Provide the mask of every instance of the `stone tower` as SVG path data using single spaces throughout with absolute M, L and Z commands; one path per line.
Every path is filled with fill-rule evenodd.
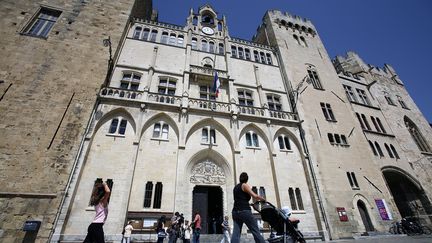
M 0 8 L 0 29 L 1 34 L 0 47 L 0 115 L 0 183 L 1 187 L 0 198 L 0 237 L 2 242 L 17 242 L 24 238 L 31 240 L 37 237 L 37 242 L 46 242 L 57 219 L 57 214 L 72 171 L 75 159 L 82 151 L 80 145 L 89 117 L 93 115 L 96 95 L 108 74 L 110 59 L 110 49 L 115 50 L 126 26 L 132 6 L 138 7 L 151 8 L 151 1 L 136 0 L 118 1 L 75 0 L 71 1 L 18 1 L 2 1 Z M 23 231 L 23 226 L 26 221 L 33 221 L 38 231 Z M 111 43 L 106 42 L 107 48 L 103 44 L 103 40 L 109 38 Z M 116 55 L 113 51 L 112 58 Z

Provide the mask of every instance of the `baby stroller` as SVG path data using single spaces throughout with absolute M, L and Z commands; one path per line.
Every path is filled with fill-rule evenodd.
M 272 232 L 269 239 L 267 239 L 269 243 L 304 243 L 306 242 L 301 232 L 297 229 L 297 225 L 300 221 L 292 222 L 290 221 L 288 216 L 281 210 L 277 208 L 269 202 L 265 201 L 258 201 L 250 205 L 256 210 L 256 211 L 260 213 L 262 220 L 268 222 L 271 227 Z M 276 235 L 272 234 L 274 229 L 276 231 Z

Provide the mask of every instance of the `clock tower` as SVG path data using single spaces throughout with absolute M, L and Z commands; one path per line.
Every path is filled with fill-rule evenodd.
M 223 37 L 227 34 L 227 30 L 225 24 L 225 16 L 218 20 L 217 12 L 208 4 L 207 4 L 199 8 L 198 13 L 194 13 L 193 9 L 190 10 L 190 14 L 187 20 L 187 24 L 194 34 L 203 35 L 209 37 L 216 37 L 214 38 Z

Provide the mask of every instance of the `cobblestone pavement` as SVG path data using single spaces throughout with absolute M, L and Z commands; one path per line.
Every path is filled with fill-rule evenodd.
M 430 235 L 428 236 L 403 236 L 381 237 L 374 237 L 357 239 L 341 240 L 328 241 L 326 242 L 333 243 L 353 243 L 351 242 L 360 243 L 432 243 L 432 236 Z

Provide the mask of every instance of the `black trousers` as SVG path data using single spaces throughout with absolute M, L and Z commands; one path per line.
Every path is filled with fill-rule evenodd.
M 88 232 L 86 237 L 83 243 L 105 243 L 104 237 L 103 224 L 104 223 L 91 223 L 88 227 Z

